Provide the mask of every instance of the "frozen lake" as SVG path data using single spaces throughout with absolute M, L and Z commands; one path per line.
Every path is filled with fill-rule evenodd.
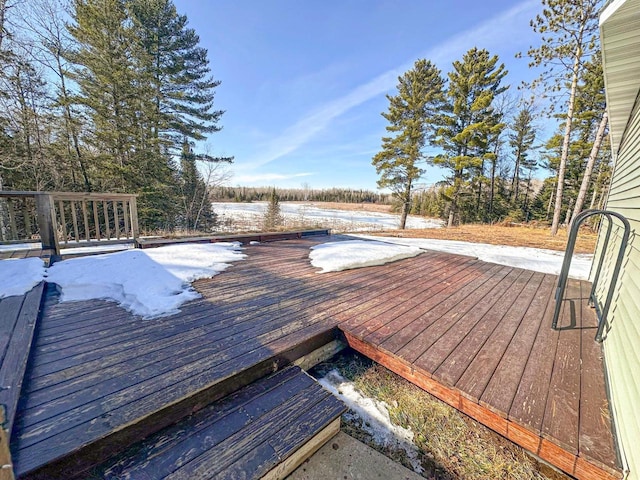
M 363 210 L 346 210 L 323 208 L 306 203 L 284 202 L 280 204 L 285 226 L 293 228 L 329 228 L 338 232 L 349 232 L 394 229 L 398 228 L 400 216 L 395 214 L 361 211 Z M 267 208 L 267 202 L 233 203 L 213 202 L 213 208 L 226 231 L 240 231 L 261 230 L 264 214 Z M 406 227 L 411 229 L 440 228 L 443 224 L 441 220 L 414 216 L 408 216 Z

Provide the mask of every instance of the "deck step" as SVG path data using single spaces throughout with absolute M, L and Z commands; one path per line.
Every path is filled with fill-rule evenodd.
M 340 416 L 345 410 L 344 404 L 321 387 L 317 382 L 298 367 L 292 366 L 254 383 L 208 406 L 191 416 L 154 434 L 111 460 L 87 473 L 86 478 L 124 479 L 129 478 L 161 479 L 220 478 L 283 478 L 339 431 Z
M 43 281 L 28 292 L 21 296 L 12 296 L 0 299 L 0 444 L 0 461 L 5 465 L 11 464 L 8 442 L 12 431 L 22 384 L 24 379 L 29 354 L 40 307 L 44 285 Z M 5 472 L 10 469 L 4 467 Z

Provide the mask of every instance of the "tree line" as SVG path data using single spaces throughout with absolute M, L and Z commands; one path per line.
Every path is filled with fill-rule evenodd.
M 145 229 L 181 227 L 189 229 L 207 228 L 214 220 L 208 197 L 207 183 L 224 178 L 221 166 L 233 160 L 194 151 L 194 144 L 220 129 L 219 122 L 223 112 L 214 108 L 214 93 L 220 82 L 212 76 L 206 50 L 199 45 L 199 37 L 170 0 L 30 0 L 26 2 L 0 0 L 0 189 L 29 190 L 128 192 L 138 194 L 141 227 Z
M 391 204 L 392 196 L 388 194 L 361 189 L 336 188 L 324 189 L 313 189 L 307 185 L 300 188 L 277 189 L 277 196 L 279 201 L 314 202 L 366 203 L 385 204 Z M 273 187 L 233 187 L 221 186 L 213 190 L 212 197 L 219 201 L 245 202 L 262 201 L 270 201 L 274 194 Z
M 377 186 L 389 189 L 400 206 L 402 229 L 409 213 L 436 215 L 446 219 L 448 227 L 461 222 L 493 222 L 508 218 L 517 221 L 535 219 L 549 221 L 554 235 L 561 223 L 568 223 L 586 206 L 601 206 L 610 174 L 610 154 L 606 140 L 607 122 L 602 66 L 598 42 L 598 14 L 601 0 L 542 0 L 543 11 L 530 22 L 533 30 L 540 34 L 541 44 L 529 48 L 530 67 L 544 67 L 539 79 L 521 87 L 520 98 L 509 92 L 511 86 L 503 83 L 507 72 L 505 64 L 487 50 L 474 47 L 453 63 L 446 76 L 428 59 L 420 59 L 398 79 L 396 95 L 386 95 L 390 105 L 382 115 L 388 122 L 380 151 L 373 158 L 372 163 L 380 177 Z M 415 185 L 424 173 L 426 164 L 436 165 L 445 170 L 445 180 L 429 190 L 416 192 Z M 559 125 L 557 133 L 547 140 L 540 139 L 540 122 L 545 116 Z M 551 173 L 538 191 L 532 187 L 533 174 L 541 168 Z M 544 103 L 535 100 L 536 96 L 546 98 Z

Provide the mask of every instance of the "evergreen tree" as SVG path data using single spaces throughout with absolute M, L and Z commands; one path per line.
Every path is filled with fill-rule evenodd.
M 132 13 L 134 32 L 139 44 L 139 56 L 140 75 L 151 84 L 149 86 L 152 109 L 148 116 L 149 125 L 155 137 L 160 139 L 162 144 L 175 148 L 179 146 L 183 138 L 194 140 L 204 140 L 205 134 L 221 130 L 217 124 L 223 112 L 218 110 L 213 110 L 214 89 L 221 83 L 211 77 L 207 54 L 207 50 L 199 46 L 199 38 L 193 29 L 187 27 L 187 17 L 178 14 L 172 0 L 127 0 Z
M 493 104 L 495 97 L 509 88 L 500 84 L 507 72 L 503 64 L 498 65 L 498 56 L 490 56 L 488 50 L 473 48 L 464 55 L 462 61 L 453 62 L 453 71 L 449 73 L 449 83 L 447 94 L 449 101 L 448 107 L 442 118 L 443 127 L 439 128 L 436 143 L 442 147 L 445 153 L 436 157 L 433 162 L 449 171 L 450 175 L 447 179 L 448 187 L 445 192 L 449 200 L 448 226 L 452 227 L 459 213 L 461 197 L 465 192 L 474 173 L 483 175 L 484 160 L 495 160 L 496 154 L 491 149 L 491 138 L 497 136 L 504 127 L 495 111 Z
M 139 112 L 148 95 L 137 78 L 136 54 L 134 50 L 136 43 L 124 0 L 73 0 L 73 23 L 67 27 L 78 45 L 75 51 L 69 53 L 68 57 L 75 65 L 71 76 L 77 83 L 79 91 L 77 100 L 87 111 L 93 125 L 92 135 L 88 138 L 93 148 L 102 153 L 102 169 L 106 177 L 102 188 L 138 192 L 140 188 L 133 188 L 132 182 L 141 180 L 140 166 L 135 164 L 134 154 L 145 146 L 140 137 Z
M 281 212 L 279 200 L 279 196 L 274 186 L 270 193 L 266 212 L 264 218 L 263 226 L 266 231 L 273 230 L 282 225 L 284 220 L 281 214 Z
M 429 61 L 422 59 L 416 61 L 413 68 L 398 78 L 398 94 L 394 96 L 387 95 L 390 104 L 388 112 L 381 114 L 390 124 L 385 129 L 396 136 L 382 138 L 382 150 L 374 156 L 372 162 L 381 178 L 377 181 L 379 188 L 389 188 L 402 206 L 400 228 L 404 230 L 411 205 L 411 194 L 414 183 L 424 172 L 418 165 L 427 158 L 423 150 L 426 144 L 428 135 L 432 132 L 434 123 L 443 101 L 443 90 L 444 82 L 438 69 Z
M 519 111 L 513 122 L 509 136 L 509 144 L 512 149 L 514 161 L 513 174 L 511 181 L 510 196 L 510 202 L 513 208 L 518 206 L 519 198 L 519 190 L 523 175 L 523 170 L 531 171 L 536 166 L 536 161 L 530 156 L 536 136 L 537 132 L 533 122 L 534 121 L 533 110 L 530 104 L 525 104 Z
M 544 83 L 548 92 L 564 91 L 567 82 L 569 85 L 569 95 L 566 104 L 565 123 L 561 154 L 559 159 L 554 212 L 551 230 L 552 235 L 556 235 L 560 222 L 566 169 L 569 155 L 576 94 L 585 59 L 589 58 L 595 49 L 598 41 L 598 14 L 601 0 L 542 0 L 543 12 L 530 22 L 533 30 L 541 35 L 542 44 L 538 48 L 531 47 L 527 53 L 532 59 L 530 66 L 542 66 L 546 68 L 536 83 Z

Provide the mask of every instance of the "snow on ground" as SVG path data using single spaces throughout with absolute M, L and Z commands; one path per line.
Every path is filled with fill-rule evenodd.
M 8 259 L 0 261 L 0 298 L 17 295 L 23 295 L 43 280 L 46 272 L 43 260 L 37 257 L 32 258 L 18 259 Z
M 342 210 L 319 207 L 304 203 L 284 202 L 280 204 L 286 227 L 305 224 L 317 226 L 321 228 L 330 228 L 336 231 L 359 231 L 393 229 L 398 228 L 400 216 L 394 214 L 353 210 Z M 229 231 L 242 230 L 260 230 L 262 226 L 265 212 L 267 208 L 267 202 L 238 203 L 216 202 L 211 205 L 222 223 Z M 407 228 L 417 229 L 428 228 L 440 228 L 444 223 L 439 220 L 410 215 L 407 219 Z
M 352 412 L 344 415 L 351 415 L 353 420 L 360 419 L 362 428 L 371 435 L 374 441 L 381 446 L 397 448 L 405 450 L 415 472 L 422 473 L 423 469 L 418 458 L 418 451 L 413 441 L 413 431 L 394 424 L 390 418 L 387 403 L 363 396 L 355 387 L 353 383 L 341 376 L 337 370 L 332 370 L 324 377 L 317 380 L 321 385 L 343 401 Z
M 377 241 L 351 240 L 347 241 L 330 242 L 313 246 L 309 255 L 312 265 L 322 269 L 320 273 L 350 269 L 383 264 L 397 260 L 416 256 L 423 252 L 419 247 L 396 245 Z
M 231 266 L 227 262 L 239 261 L 246 256 L 240 252 L 240 243 L 217 243 L 213 244 L 181 244 L 142 250 L 138 249 L 114 253 L 95 255 L 62 261 L 45 270 L 42 260 L 38 258 L 0 261 L 0 297 L 24 294 L 44 278 L 49 282 L 58 284 L 61 289 L 61 301 L 104 299 L 115 301 L 131 312 L 148 318 L 176 313 L 180 305 L 200 296 L 189 284 L 196 279 L 211 277 Z
M 350 235 L 351 237 L 386 242 L 396 245 L 402 245 L 476 257 L 483 261 L 527 269 L 544 273 L 559 274 L 561 269 L 564 257 L 564 252 L 537 248 L 495 245 L 457 241 L 430 239 L 423 239 L 388 237 L 360 235 Z M 569 277 L 586 281 L 589 276 L 593 255 L 587 254 L 575 254 L 572 259 Z

